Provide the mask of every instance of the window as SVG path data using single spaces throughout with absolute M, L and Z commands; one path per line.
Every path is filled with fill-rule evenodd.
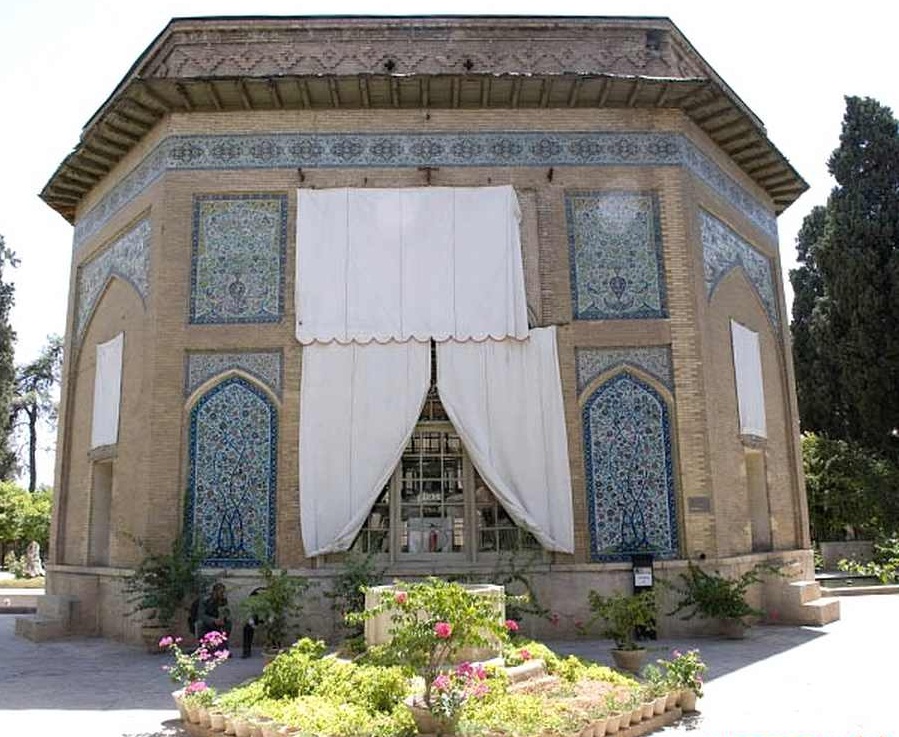
M 417 557 L 472 561 L 480 556 L 524 549 L 541 550 L 540 544 L 530 533 L 517 526 L 474 468 L 440 401 L 436 385 L 436 351 L 432 342 L 432 370 L 431 385 L 418 423 L 396 469 L 376 502 L 352 548 L 360 552 L 388 554 L 392 561 Z

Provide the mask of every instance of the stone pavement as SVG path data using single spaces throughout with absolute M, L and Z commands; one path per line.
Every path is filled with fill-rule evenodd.
M 659 732 L 665 737 L 899 737 L 899 700 L 895 674 L 899 656 L 899 596 L 865 596 L 842 600 L 842 620 L 821 628 L 755 627 L 744 641 L 705 640 L 655 642 L 653 656 L 662 658 L 673 648 L 699 647 L 711 668 L 706 687 L 706 697 L 698 702 L 701 712 Z M 165 658 L 144 654 L 140 649 L 98 639 L 80 639 L 37 644 L 13 637 L 14 616 L 0 616 L 0 736 L 5 737 L 55 737 L 62 734 L 95 737 L 175 737 L 183 734 L 170 694 L 172 686 L 161 671 Z M 257 655 L 250 660 L 229 660 L 210 679 L 217 687 L 235 684 L 262 671 L 262 659 Z M 585 640 L 551 643 L 556 649 L 608 662 L 609 642 Z

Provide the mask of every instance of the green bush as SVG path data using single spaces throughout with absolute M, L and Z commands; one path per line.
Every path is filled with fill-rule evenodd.
M 409 680 L 406 673 L 399 667 L 379 667 L 336 661 L 334 667 L 329 667 L 322 677 L 321 683 L 315 688 L 315 694 L 328 698 L 334 701 L 354 704 L 362 707 L 371 712 L 391 712 L 410 691 Z
M 840 560 L 837 565 L 840 570 L 861 575 L 876 577 L 884 584 L 899 582 L 899 533 L 895 533 L 874 543 L 873 561 L 866 563 L 861 563 L 850 560 Z
M 805 432 L 802 437 L 803 462 L 812 535 L 816 541 L 843 541 L 848 531 L 852 531 L 856 537 L 870 538 L 890 534 L 899 528 L 899 464 L 857 444 Z
M 274 699 L 293 698 L 299 696 L 312 694 L 329 669 L 337 666 L 337 661 L 333 659 L 325 659 L 321 657 L 325 647 L 323 642 L 303 638 L 285 652 L 280 654 L 265 668 L 261 679 L 265 696 Z
M 601 634 L 605 638 L 613 640 L 616 648 L 624 650 L 643 649 L 635 641 L 635 630 L 640 627 L 646 628 L 654 626 L 656 611 L 655 593 L 650 590 L 632 595 L 620 594 L 604 597 L 597 592 L 591 590 L 588 595 L 589 603 L 593 616 L 585 626 L 587 628 L 597 620 L 602 620 L 604 624 Z

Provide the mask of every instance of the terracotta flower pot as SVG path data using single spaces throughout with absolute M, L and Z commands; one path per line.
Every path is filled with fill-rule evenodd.
M 632 650 L 612 649 L 613 660 L 618 668 L 634 673 L 639 672 L 647 656 L 647 651 L 643 649 Z
M 184 689 L 179 689 L 172 692 L 172 696 L 180 715 L 181 720 L 185 723 L 189 721 L 189 716 L 187 708 L 183 701 Z
M 666 710 L 671 710 L 677 707 L 679 701 L 680 695 L 680 691 L 670 691 L 666 697 Z
M 688 689 L 681 690 L 680 707 L 685 712 L 689 712 L 696 711 L 696 706 L 697 696 L 692 690 Z
M 606 735 L 611 735 L 616 733 L 620 730 L 622 715 L 618 714 L 607 716 L 607 720 L 605 730 Z
M 210 725 L 210 730 L 217 732 L 223 732 L 225 728 L 225 716 L 223 713 L 215 711 L 209 711 Z
M 236 737 L 251 737 L 251 724 L 245 716 L 237 716 L 233 717 L 233 723 Z
M 664 713 L 666 709 L 667 699 L 667 695 L 663 695 L 655 699 L 654 703 L 654 709 L 653 711 L 654 715 L 660 715 Z
M 404 702 L 412 716 L 419 734 L 438 735 L 451 735 L 456 733 L 457 720 L 449 720 L 440 718 L 431 713 L 419 696 L 407 698 Z
M 632 709 L 631 714 L 631 724 L 634 725 L 638 724 L 642 721 L 643 717 L 643 708 L 642 704 Z
M 225 721 L 224 734 L 229 735 L 236 735 L 235 716 L 229 714 L 225 716 Z
M 654 701 L 643 702 L 642 709 L 642 716 L 643 720 L 647 720 L 652 718 L 654 714 Z
M 730 618 L 731 619 L 723 619 L 719 620 L 719 631 L 721 635 L 727 639 L 745 639 L 747 627 L 743 620 Z
M 594 737 L 603 737 L 606 731 L 606 727 L 609 717 L 607 716 L 603 716 L 593 721 L 593 731 Z

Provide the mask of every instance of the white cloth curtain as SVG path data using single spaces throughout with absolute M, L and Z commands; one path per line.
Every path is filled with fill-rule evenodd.
M 572 499 L 567 438 L 554 327 L 531 330 L 528 341 L 445 342 L 437 345 L 438 387 L 443 404 L 481 476 L 514 520 L 532 533 L 545 548 L 570 553 L 574 550 Z
M 513 187 L 506 186 L 470 188 L 342 189 L 298 190 L 296 290 L 297 319 L 296 338 L 302 343 L 391 341 L 502 338 L 512 336 L 521 339 L 528 335 L 527 311 L 519 230 L 520 211 Z
M 419 417 L 430 382 L 430 344 L 411 341 L 403 343 L 358 345 L 314 344 L 304 347 L 302 359 L 299 460 L 302 535 L 306 556 L 314 556 L 348 549 L 397 464 Z
M 731 321 L 732 340 L 737 396 L 741 433 L 767 438 L 765 404 L 761 360 L 758 334 L 735 321 Z
M 105 343 L 96 345 L 96 356 L 93 409 L 91 431 L 91 449 L 117 443 L 119 421 L 124 333 L 120 333 Z

